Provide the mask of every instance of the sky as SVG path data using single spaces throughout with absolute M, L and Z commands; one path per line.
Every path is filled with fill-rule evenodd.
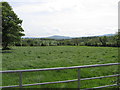
M 113 34 L 117 32 L 118 30 L 118 1 L 120 0 L 1 0 L 3 1 L 7 1 L 12 7 L 14 11 L 18 16 L 19 18 L 23 20 L 22 26 L 24 30 L 24 32 L 26 36 L 24 37 L 46 37 L 54 35 L 68 36 L 73 37 L 93 36 L 98 35 L 109 34 Z

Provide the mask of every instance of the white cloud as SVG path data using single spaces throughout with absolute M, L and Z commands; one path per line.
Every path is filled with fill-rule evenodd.
M 40 2 L 44 2 L 46 0 L 3 0 L 1 1 L 6 1 L 14 3 L 14 2 L 21 3 L 22 2 L 26 3 L 30 2 L 28 3 Z
M 109 33 L 115 33 L 117 30 L 118 10 L 117 9 L 118 4 L 118 0 L 29 0 L 29 2 L 26 0 L 16 0 L 18 1 L 11 0 L 7 0 L 5 1 L 9 1 L 12 6 L 14 10 L 18 15 L 24 21 L 23 24 L 24 29 L 27 36 L 45 36 L 57 34 L 58 35 L 73 36 L 77 36 L 96 35 L 104 34 Z

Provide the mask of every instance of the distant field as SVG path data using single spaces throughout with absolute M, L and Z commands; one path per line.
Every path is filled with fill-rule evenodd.
M 96 47 L 78 46 L 46 46 L 42 47 L 13 47 L 13 50 L 3 51 L 2 64 L 2 69 L 5 70 L 33 69 L 60 67 L 76 66 L 85 65 L 99 64 L 112 63 L 118 62 L 118 48 L 110 47 Z M 58 81 L 62 80 L 66 80 L 77 79 L 77 69 L 72 69 L 74 70 L 65 70 L 49 71 L 35 72 L 23 73 L 23 82 L 24 84 L 28 84 L 44 82 Z M 85 78 L 97 76 L 111 75 L 117 73 L 117 66 L 109 66 L 105 67 L 99 67 L 93 68 L 81 69 L 81 78 Z M 107 78 L 105 79 L 99 79 L 93 80 L 81 81 L 81 84 L 82 88 L 86 88 L 95 87 L 101 85 L 111 84 L 115 83 L 116 79 L 117 78 Z M 76 88 L 77 86 L 77 82 L 70 82 L 72 83 L 53 84 L 48 85 L 32 86 L 32 87 L 51 88 Z M 10 73 L 12 74 L 4 74 L 3 77 L 3 85 L 14 85 L 18 84 L 18 74 L 14 74 Z

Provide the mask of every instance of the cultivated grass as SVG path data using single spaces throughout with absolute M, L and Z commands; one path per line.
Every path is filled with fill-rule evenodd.
M 118 48 L 112 47 L 97 47 L 77 46 L 45 46 L 43 47 L 13 47 L 13 50 L 3 51 L 2 64 L 2 69 L 5 70 L 13 70 L 32 69 L 50 68 L 57 67 L 65 67 L 74 66 L 87 65 L 98 64 L 113 63 L 118 62 Z M 44 82 L 61 81 L 68 80 L 77 79 L 77 69 L 73 69 L 71 70 L 61 70 L 51 71 L 31 72 L 24 72 L 23 75 L 23 84 L 41 83 Z M 116 66 L 106 66 L 104 67 L 98 67 L 81 69 L 81 78 L 86 78 L 102 76 L 106 75 L 110 75 L 118 73 L 118 67 Z M 108 84 L 112 84 L 116 83 L 117 78 L 113 77 L 114 78 L 109 78 L 99 79 L 93 80 L 81 81 L 81 88 L 88 88 L 95 87 Z M 3 77 L 3 86 L 10 85 L 15 85 L 19 84 L 19 78 L 18 73 L 10 73 L 8 74 L 4 74 Z M 47 85 L 31 86 L 29 87 L 48 88 L 77 88 L 77 82 L 69 82 L 71 83 L 52 84 Z

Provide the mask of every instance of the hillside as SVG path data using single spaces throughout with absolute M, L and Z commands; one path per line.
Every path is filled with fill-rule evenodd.
M 47 37 L 47 38 L 54 39 L 71 39 L 71 37 L 65 36 L 54 35 L 54 36 Z

